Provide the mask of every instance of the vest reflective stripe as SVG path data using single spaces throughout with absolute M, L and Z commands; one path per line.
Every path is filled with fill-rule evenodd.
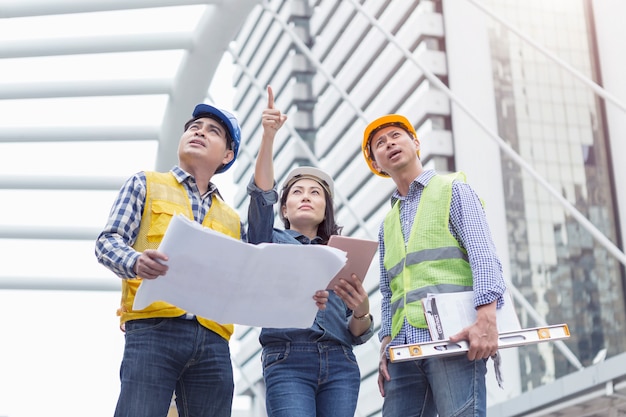
M 472 290 L 472 276 L 466 252 L 461 247 L 449 230 L 449 217 L 452 194 L 452 183 L 456 180 L 464 180 L 463 174 L 458 173 L 447 175 L 435 175 L 424 189 L 408 240 L 405 246 L 400 220 L 400 200 L 387 215 L 384 222 L 384 232 L 385 254 L 384 265 L 390 278 L 392 325 L 392 337 L 396 336 L 401 329 L 405 320 L 414 327 L 427 328 L 421 301 L 428 293 L 453 292 Z
M 146 199 L 139 232 L 133 248 L 140 252 L 149 249 L 157 249 L 168 226 L 174 215 L 182 214 L 193 221 L 193 213 L 190 200 L 183 185 L 179 183 L 171 173 L 146 172 Z M 121 305 L 118 311 L 121 323 L 135 319 L 162 317 L 179 317 L 187 312 L 167 302 L 158 301 L 141 310 L 133 310 L 132 308 L 136 292 L 141 282 L 141 278 L 122 280 L 122 296 Z M 210 209 L 207 213 L 203 222 L 203 226 L 216 230 L 236 239 L 240 239 L 240 220 L 237 212 L 213 195 Z M 199 323 L 228 340 L 234 331 L 234 326 L 230 324 L 221 324 L 205 318 L 197 317 Z
M 434 286 L 416 289 L 416 290 L 407 292 L 406 297 L 406 302 L 409 303 L 420 301 L 427 296 L 428 293 L 446 293 L 466 291 L 471 291 L 473 290 L 472 286 L 468 287 L 453 285 L 442 284 L 444 285 L 440 285 Z M 402 298 L 391 304 L 391 311 L 392 317 L 399 308 L 403 308 L 405 302 L 405 298 Z
M 448 259 L 461 259 L 468 261 L 467 254 L 458 247 L 445 247 L 447 248 L 428 249 L 417 252 L 407 254 L 407 257 L 388 271 L 388 273 L 390 280 L 394 278 L 400 274 L 404 268 L 405 263 L 409 265 L 417 264 L 421 262 Z

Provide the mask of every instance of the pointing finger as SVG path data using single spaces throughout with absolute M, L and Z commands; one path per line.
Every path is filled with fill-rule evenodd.
M 270 85 L 267 86 L 268 98 L 268 107 L 269 109 L 273 109 L 274 107 L 274 97 L 272 89 Z

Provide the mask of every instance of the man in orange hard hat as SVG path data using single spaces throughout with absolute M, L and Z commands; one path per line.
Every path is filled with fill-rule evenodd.
M 420 144 L 413 126 L 405 116 L 390 113 L 371 122 L 364 131 L 362 151 L 369 168 L 377 175 L 391 178 L 397 187 L 391 198 L 392 207 L 380 227 L 379 238 L 381 309 L 381 353 L 379 365 L 379 389 L 384 399 L 383 416 L 486 416 L 486 360 L 497 355 L 498 333 L 496 322 L 496 308 L 502 304 L 505 287 L 500 260 L 497 255 L 481 202 L 474 191 L 465 181 L 462 173 L 443 175 L 423 168 L 420 158 Z M 389 362 L 388 346 L 425 343 L 432 340 L 426 322 L 421 300 L 429 293 L 456 292 L 473 290 L 477 319 L 473 324 L 450 338 L 453 342 L 464 340 L 469 341 L 469 352 L 465 355 L 424 358 L 416 361 Z

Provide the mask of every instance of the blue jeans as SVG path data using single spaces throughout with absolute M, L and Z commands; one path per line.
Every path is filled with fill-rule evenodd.
M 126 323 L 125 345 L 123 359 L 120 370 L 121 390 L 114 417 L 165 417 L 168 412 L 173 393 L 175 392 L 178 412 L 180 417 L 230 417 L 234 384 L 230 354 L 228 342 L 224 338 L 200 325 L 197 321 L 174 318 L 137 319 Z
M 388 362 L 388 369 L 391 380 L 384 384 L 385 395 L 382 413 L 383 417 L 434 417 L 438 415 L 442 417 L 479 417 L 486 416 L 486 385 L 485 381 L 486 367 L 486 360 L 469 361 L 464 353 L 463 355 L 434 358 L 427 358 L 419 360 L 394 363 Z
M 269 417 L 353 417 L 356 407 L 360 383 L 360 372 L 352 349 L 336 343 L 312 342 L 310 343 L 296 343 L 272 344 L 264 347 L 262 357 L 264 378 L 266 386 L 266 408 Z

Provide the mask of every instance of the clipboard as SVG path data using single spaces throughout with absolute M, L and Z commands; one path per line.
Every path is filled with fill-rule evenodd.
M 376 241 L 356 238 L 338 235 L 331 235 L 327 245 L 339 249 L 347 253 L 347 260 L 345 265 L 335 276 L 329 283 L 326 288 L 331 289 L 339 283 L 339 279 L 349 277 L 353 272 L 363 282 L 366 274 L 371 264 L 373 258 L 378 249 L 378 242 Z
M 473 301 L 474 297 L 474 291 L 462 291 L 462 292 L 427 294 L 426 298 L 422 299 L 426 321 L 433 341 L 439 341 L 447 339 L 473 323 L 476 319 L 476 312 Z M 515 311 L 512 299 L 508 290 L 503 293 L 503 307 L 496 310 L 497 326 L 499 333 L 521 330 L 521 325 Z

